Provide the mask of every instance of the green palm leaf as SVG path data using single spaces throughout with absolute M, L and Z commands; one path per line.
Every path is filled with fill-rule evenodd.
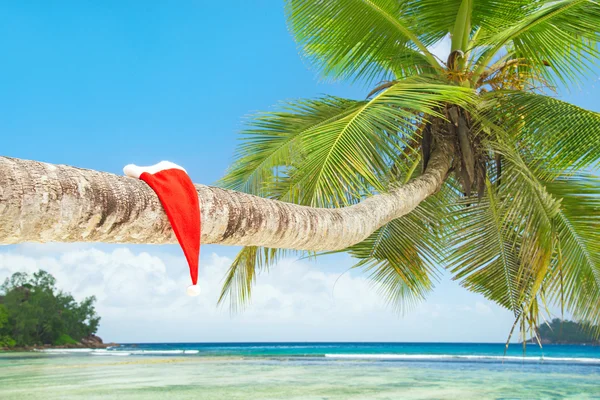
M 443 223 L 456 200 L 456 193 L 447 188 L 439 194 L 428 199 L 409 215 L 390 222 L 378 230 L 365 240 L 347 249 L 348 253 L 359 260 L 353 267 L 365 271 L 391 306 L 398 311 L 402 311 L 424 299 L 427 293 L 433 289 L 445 251 L 446 244 L 441 233 Z
M 244 246 L 232 263 L 225 277 L 218 301 L 218 304 L 222 304 L 229 299 L 230 312 L 236 312 L 241 310 L 249 304 L 251 297 L 252 286 L 256 281 L 257 274 L 262 271 L 266 271 L 282 257 L 291 252 L 281 249 L 276 249 L 253 246 Z
M 468 29 L 471 37 L 475 30 L 480 29 L 479 36 L 498 32 L 507 26 L 525 17 L 534 4 L 528 0 L 421 0 L 419 1 L 407 1 L 407 10 L 417 25 L 421 27 L 419 32 L 425 43 L 433 43 L 440 40 L 450 33 L 456 36 L 455 26 L 457 22 L 469 25 Z M 460 7 L 464 4 L 468 5 L 471 10 L 469 14 L 471 21 L 458 18 Z M 466 46 L 462 49 L 469 50 Z
M 461 281 L 462 285 L 471 290 L 482 294 L 487 298 L 494 301 L 512 311 L 517 315 L 521 312 L 520 288 L 518 282 L 520 266 L 519 257 L 519 242 L 517 232 L 503 220 L 507 212 L 505 204 L 498 197 L 488 182 L 488 196 L 478 204 L 460 208 L 454 215 L 455 222 L 449 232 L 451 253 L 448 259 L 448 267 L 454 278 Z
M 438 68 L 439 64 L 413 29 L 413 24 L 405 18 L 406 3 L 390 0 L 286 0 L 286 11 L 290 29 L 308 59 L 323 71 L 326 76 L 337 78 L 355 77 L 369 80 L 390 78 L 393 71 L 407 69 L 408 73 L 416 74 L 424 70 L 431 72 L 433 68 Z M 398 64 L 397 57 L 404 59 L 402 68 L 395 68 L 393 64 Z M 408 68 L 409 64 L 412 59 L 412 67 Z
M 285 174 L 285 168 L 298 163 L 302 156 L 301 138 L 312 130 L 344 118 L 364 106 L 368 102 L 351 100 L 328 96 L 313 100 L 297 100 L 283 103 L 278 111 L 259 113 L 250 119 L 248 128 L 241 132 L 242 142 L 238 148 L 235 161 L 219 184 L 226 188 L 264 196 L 271 196 L 269 185 L 277 174 L 278 170 Z
M 279 180 L 274 189 L 280 199 L 296 203 L 317 206 L 332 206 L 348 205 L 375 191 L 385 191 L 385 177 L 391 163 L 404 148 L 410 145 L 418 134 L 419 123 L 430 116 L 443 117 L 438 110 L 446 102 L 452 102 L 469 108 L 474 99 L 472 90 L 456 86 L 409 80 L 399 82 L 379 94 L 352 113 L 341 119 L 312 130 L 303 137 L 303 160 L 288 173 L 288 178 Z
M 466 207 L 458 212 L 458 218 L 450 235 L 455 238 L 451 247 L 455 250 L 450 257 L 450 268 L 456 279 L 460 279 L 465 287 L 480 293 L 513 311 L 517 317 L 528 317 L 530 308 L 537 305 L 537 297 L 542 289 L 555 248 L 554 231 L 554 219 L 558 213 L 560 203 L 549 194 L 545 187 L 521 157 L 518 151 L 502 141 L 492 142 L 487 143 L 494 152 L 503 156 L 504 163 L 502 183 L 494 186 L 488 181 L 486 198 L 479 205 Z
M 549 177 L 597 166 L 600 158 L 600 113 L 592 112 L 554 98 L 534 93 L 511 91 L 501 91 L 485 95 L 489 101 L 487 105 L 489 118 L 502 121 L 502 128 L 513 132 L 514 139 L 518 141 L 525 156 L 537 164 L 536 171 Z
M 559 244 L 559 251 L 556 256 L 552 278 L 548 288 L 555 303 L 562 305 L 577 318 L 589 322 L 593 325 L 600 325 L 600 304 L 598 300 L 600 292 L 600 180 L 596 177 L 588 175 L 578 175 L 574 177 L 565 177 L 546 183 L 547 190 L 561 201 L 561 208 L 556 219 L 557 233 Z
M 507 46 L 514 48 L 514 57 L 523 57 L 537 67 L 537 72 L 551 81 L 554 75 L 564 82 L 577 80 L 591 71 L 590 67 L 600 54 L 596 44 L 600 38 L 600 33 L 597 28 L 600 24 L 600 5 L 594 0 L 560 0 L 558 1 L 547 1 L 533 2 L 537 7 L 524 18 L 518 20 L 510 26 L 504 26 L 501 31 L 488 35 L 482 35 L 477 44 L 487 48 L 482 54 L 478 61 L 478 68 L 475 74 L 477 77 L 500 51 Z

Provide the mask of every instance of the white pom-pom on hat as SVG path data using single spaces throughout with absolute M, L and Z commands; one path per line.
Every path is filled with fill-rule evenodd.
M 194 297 L 199 295 L 201 291 L 199 285 L 190 285 L 189 287 L 188 285 L 186 292 L 188 296 Z
M 130 177 L 139 179 L 142 173 L 146 172 L 152 174 L 169 169 L 178 169 L 187 172 L 184 168 L 174 163 L 167 161 L 162 161 L 158 163 L 150 166 L 138 166 L 134 164 L 130 164 L 126 165 L 123 169 L 124 174 Z

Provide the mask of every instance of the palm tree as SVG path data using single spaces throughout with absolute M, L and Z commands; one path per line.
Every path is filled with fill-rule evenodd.
M 421 200 L 413 213 L 389 221 L 364 240 L 345 249 L 358 260 L 355 266 L 368 272 L 395 306 L 422 298 L 431 288 L 440 264 L 466 287 L 511 310 L 520 326 L 535 325 L 543 307 L 556 302 L 581 319 L 600 322 L 600 188 L 598 180 L 585 173 L 600 160 L 600 115 L 547 96 L 555 85 L 579 83 L 598 57 L 600 5 L 595 1 L 465 0 L 290 0 L 285 4 L 289 26 L 305 58 L 330 78 L 361 81 L 375 87 L 363 101 L 328 97 L 284 103 L 278 111 L 257 114 L 244 132 L 234 165 L 221 182 L 227 188 L 312 207 L 337 207 L 354 205 L 377 193 L 390 193 L 422 170 L 424 175 L 439 172 L 445 181 L 436 194 Z M 247 299 L 255 271 L 273 261 L 278 251 L 245 247 L 233 264 L 222 296 L 230 295 L 236 304 Z M 450 35 L 451 53 L 447 60 L 438 60 L 428 48 Z
M 523 335 L 538 323 L 548 306 L 557 305 L 581 321 L 600 324 L 600 181 L 590 174 L 600 158 L 600 115 L 553 98 L 554 87 L 582 83 L 598 58 L 600 4 L 591 0 L 286 0 L 288 24 L 305 58 L 329 78 L 362 82 L 372 89 L 363 101 L 328 96 L 282 103 L 277 111 L 256 114 L 243 133 L 236 160 L 220 184 L 226 189 L 198 186 L 203 222 L 203 242 L 244 245 L 225 278 L 221 301 L 229 297 L 234 308 L 247 302 L 255 276 L 289 249 L 312 255 L 335 251 L 347 251 L 357 260 L 355 267 L 366 271 L 393 305 L 401 308 L 424 297 L 432 288 L 441 268 L 446 268 L 461 284 L 512 311 Z M 139 181 L 78 169 L 0 157 L 0 244 L 34 240 L 164 243 L 174 241 L 155 195 Z M 452 50 L 447 60 L 438 60 L 429 47 L 449 36 Z

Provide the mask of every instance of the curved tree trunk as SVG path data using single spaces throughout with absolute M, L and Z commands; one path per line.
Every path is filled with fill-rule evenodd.
M 12 244 L 24 242 L 89 242 L 162 244 L 177 242 L 156 195 L 144 182 L 136 179 L 72 167 L 4 157 L 0 157 L 0 244 Z M 386 193 L 373 196 L 356 205 L 336 209 L 312 208 L 266 199 L 243 193 L 196 184 L 200 202 L 202 223 L 202 244 L 250 245 L 316 251 L 342 249 L 361 241 L 384 224 L 413 210 L 419 203 L 438 190 L 446 177 L 452 162 L 449 149 L 439 148 L 432 154 L 425 173 L 409 182 Z

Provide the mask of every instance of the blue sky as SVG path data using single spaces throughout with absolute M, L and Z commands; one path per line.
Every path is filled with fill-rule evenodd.
M 3 2 L 0 6 L 0 49 L 2 53 L 0 103 L 1 155 L 65 164 L 121 174 L 122 167 L 129 162 L 144 165 L 166 159 L 184 165 L 195 182 L 211 184 L 221 177 L 232 159 L 237 135 L 245 116 L 259 110 L 271 109 L 280 100 L 324 94 L 361 98 L 369 91 L 363 86 L 326 82 L 301 58 L 285 24 L 281 0 L 229 1 L 226 7 L 213 2 L 183 1 L 175 2 L 106 1 L 102 2 L 60 1 Z M 216 308 L 215 297 L 222 276 L 237 248 L 204 245 L 202 249 L 201 280 L 206 289 L 200 298 L 186 299 L 187 270 L 178 246 L 119 246 L 79 244 L 6 246 L 0 249 L 0 279 L 15 271 L 44 268 L 58 276 L 60 286 L 78 296 L 96 295 L 102 320 L 100 335 L 113 341 L 258 341 L 262 340 L 503 341 L 512 323 L 511 315 L 478 296 L 467 293 L 445 277 L 427 301 L 400 317 L 384 306 L 363 275 L 353 272 L 339 276 L 353 264 L 347 256 L 331 256 L 314 262 L 286 260 L 273 269 L 272 275 L 259 277 L 253 305 L 244 314 L 231 316 L 226 308 Z M 562 92 L 562 98 L 598 112 L 598 70 L 586 86 Z M 442 56 L 448 47 L 442 42 L 435 50 Z

